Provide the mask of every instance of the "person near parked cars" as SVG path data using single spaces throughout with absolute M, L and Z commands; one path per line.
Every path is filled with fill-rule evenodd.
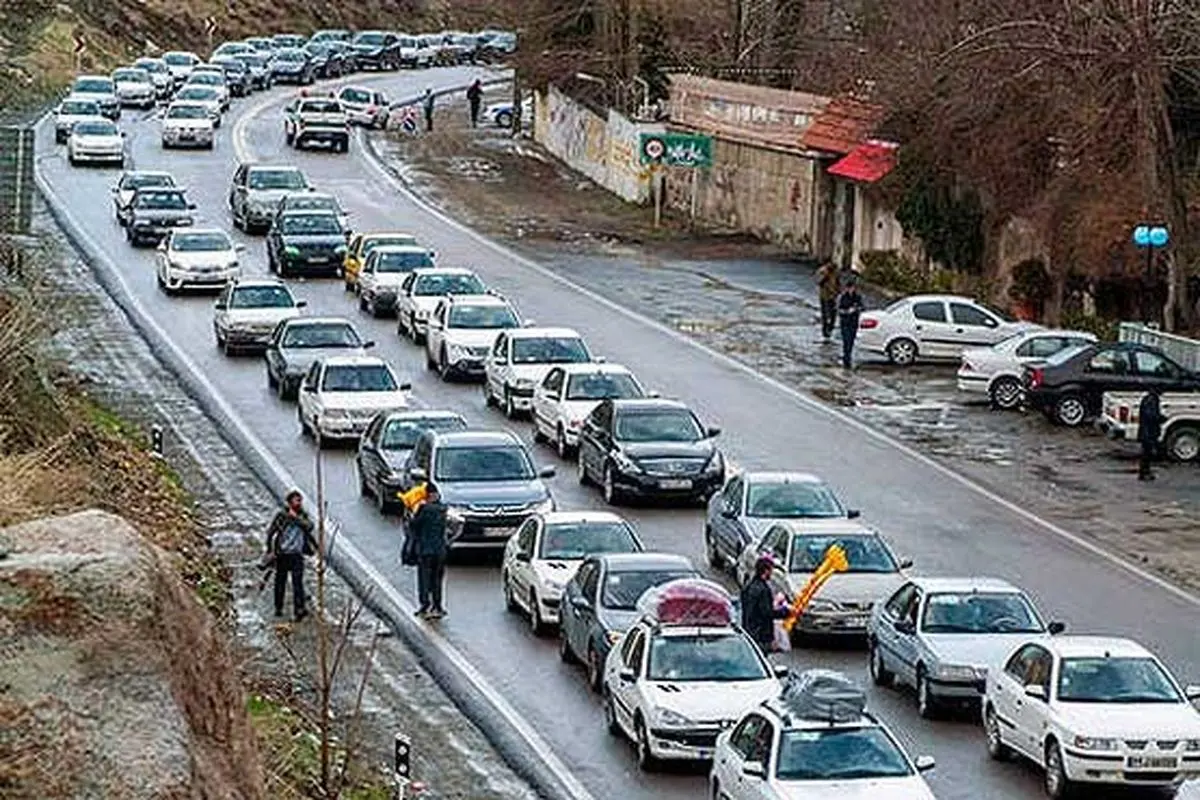
M 427 88 L 423 97 L 422 103 L 427 133 L 433 131 L 433 118 L 436 100 L 431 88 Z
M 1145 481 L 1154 480 L 1155 476 L 1152 467 L 1152 462 L 1157 453 L 1163 425 L 1165 419 L 1161 409 L 1161 388 L 1151 385 L 1139 404 L 1138 421 L 1138 435 L 1141 451 L 1139 462 L 1138 479 Z
M 844 278 L 844 285 L 837 301 L 837 310 L 839 318 L 842 343 L 842 363 L 844 368 L 848 370 L 852 368 L 852 357 L 853 349 L 858 330 L 860 317 L 863 310 L 863 300 L 857 285 L 857 277 L 852 274 Z
M 839 291 L 839 272 L 837 267 L 831 259 L 821 265 L 816 274 L 819 291 L 821 324 L 822 336 L 826 342 L 830 341 L 837 317 L 837 303 Z
M 786 618 L 791 610 L 785 605 L 777 606 L 770 581 L 771 576 L 775 568 L 775 561 L 769 556 L 762 556 L 756 562 L 754 575 L 740 592 L 741 623 L 744 630 L 762 649 L 765 654 L 771 652 L 775 649 L 775 621 Z
M 304 585 L 305 557 L 316 553 L 316 543 L 313 538 L 314 525 L 303 506 L 303 497 L 300 491 L 294 489 L 287 494 L 285 508 L 276 514 L 268 529 L 266 545 L 266 560 L 275 568 L 274 591 L 274 609 L 276 617 L 281 617 L 289 575 L 291 579 L 294 614 L 297 622 L 308 615 Z
M 482 85 L 480 80 L 476 79 L 468 89 L 466 94 L 470 108 L 470 118 L 472 127 L 477 127 L 480 113 L 483 95 Z
M 426 483 L 423 501 L 408 523 L 408 537 L 405 543 L 407 553 L 404 559 L 407 563 L 415 560 L 417 569 L 419 607 L 416 615 L 426 619 L 440 619 L 446 615 L 443 602 L 443 586 L 446 562 L 449 549 L 446 528 L 446 508 L 441 502 L 440 495 L 435 483 Z

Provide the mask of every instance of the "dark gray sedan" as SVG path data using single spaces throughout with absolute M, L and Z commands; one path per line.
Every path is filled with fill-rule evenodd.
M 330 317 L 303 317 L 283 321 L 275 330 L 265 352 L 268 385 L 283 400 L 295 400 L 301 381 L 313 363 L 321 357 L 364 355 L 367 349 L 374 346 L 374 342 L 364 341 L 353 324 L 344 318 Z
M 430 430 L 439 432 L 465 430 L 469 425 L 463 416 L 450 411 L 432 410 L 406 410 L 383 413 L 374 419 L 360 440 L 356 463 L 361 496 L 373 498 L 380 513 L 386 514 L 396 506 L 396 495 L 405 488 L 404 469 L 412 450 L 423 433 Z

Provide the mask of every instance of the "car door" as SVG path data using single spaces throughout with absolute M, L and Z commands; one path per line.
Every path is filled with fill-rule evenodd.
M 535 548 L 538 525 L 537 520 L 531 517 L 522 524 L 513 538 L 516 539 L 512 563 L 508 565 L 510 583 L 513 588 L 513 593 L 523 603 L 528 600 L 532 583 L 532 569 L 531 562 Z
M 233 178 L 229 200 L 230 208 L 237 214 L 242 214 L 244 207 L 247 175 L 249 167 L 243 164 L 238 167 Z
M 1087 363 L 1081 376 L 1089 408 L 1093 413 L 1100 412 L 1102 393 L 1110 391 L 1138 391 L 1142 389 L 1142 383 L 1133 368 L 1132 357 L 1129 349 L 1121 345 L 1103 346 L 1095 352 Z
M 436 357 L 435 354 L 439 353 L 446 336 L 446 326 L 449 310 L 449 304 L 444 300 L 439 302 L 429 319 L 426 336 L 426 350 L 430 357 Z
M 561 400 L 565 382 L 565 370 L 559 366 L 550 371 L 536 389 L 532 402 L 532 413 L 535 429 L 550 437 L 555 436 L 556 426 L 561 416 Z
M 320 403 L 319 384 L 322 368 L 321 362 L 315 362 L 310 367 L 302 383 L 298 399 L 300 406 L 300 412 L 303 418 L 307 419 L 310 425 L 315 425 L 316 419 L 319 413 Z
M 485 369 L 485 379 L 492 397 L 497 398 L 503 398 L 503 386 L 504 376 L 502 372 L 504 363 L 507 359 L 508 342 L 509 338 L 506 333 L 501 333 L 497 337 L 492 346 Z
M 914 641 L 917 611 L 920 603 L 920 591 L 914 583 L 908 583 L 895 592 L 885 604 L 879 618 L 879 623 L 874 632 L 876 643 L 885 668 L 901 678 L 906 683 L 915 683 L 915 658 L 916 649 Z
M 586 657 L 588 646 L 597 626 L 596 611 L 596 596 L 601 568 L 599 561 L 589 558 L 580 568 L 576 575 L 568 584 L 565 601 L 559 608 L 563 618 L 562 631 L 564 636 L 569 636 L 572 652 L 581 657 Z
M 299 105 L 298 99 L 294 99 L 284 107 L 284 124 L 285 134 L 289 137 L 294 136 L 296 131 Z
M 732 797 L 739 799 L 754 797 L 758 798 L 766 796 L 760 793 L 753 794 L 748 791 L 751 787 L 747 785 L 748 778 L 743 771 L 746 763 L 762 758 L 763 742 L 767 743 L 768 752 L 773 738 L 773 726 L 762 714 L 750 713 L 736 726 L 730 735 L 728 747 L 721 751 L 714 760 L 714 773 L 721 787 Z
M 386 421 L 386 415 L 378 415 L 370 424 L 362 437 L 358 454 L 358 459 L 360 479 L 367 487 L 376 492 L 380 491 L 382 475 L 389 471 L 380 451 L 380 441 Z
M 1149 349 L 1137 349 L 1132 352 L 1132 365 L 1141 389 L 1148 391 L 1152 388 L 1157 388 L 1161 391 L 1178 391 L 1187 389 L 1187 374 L 1184 369 L 1163 354 Z
M 750 541 L 750 536 L 742 518 L 746 491 L 746 481 L 744 476 L 738 475 L 732 478 L 714 500 L 716 511 L 712 518 L 712 525 L 717 552 L 731 562 L 736 562 Z
M 643 673 L 646 651 L 646 634 L 643 628 L 637 626 L 623 644 L 618 655 L 617 668 L 608 687 L 614 700 L 619 719 L 630 733 L 634 732 L 633 717 L 635 712 L 640 706 L 640 679 Z M 632 677 L 620 675 L 627 670 L 632 671 Z
M 1075 339 L 1059 335 L 1047 334 L 1032 336 L 1017 347 L 1014 354 L 1021 366 L 1031 366 L 1036 365 L 1068 346 L 1085 343 L 1085 340 Z
M 911 307 L 912 321 L 912 336 L 917 342 L 919 354 L 923 357 L 932 358 L 943 358 L 956 353 L 959 348 L 952 334 L 953 329 L 949 322 L 945 302 L 941 300 L 926 300 L 913 303 Z
M 1052 671 L 1054 660 L 1050 652 L 1041 646 L 1034 645 L 1026 661 L 1026 673 L 1018 694 L 1015 699 L 1015 723 L 1022 750 L 1032 758 L 1038 759 L 1042 752 L 1044 736 L 1049 721 L 1050 709 L 1049 703 Z M 1040 686 L 1044 695 L 1040 698 L 1029 696 L 1025 692 L 1025 686 Z
M 219 331 L 224 331 L 228 324 L 229 306 L 232 298 L 233 288 L 233 284 L 226 284 L 222 289 L 214 305 L 215 310 L 214 317 L 214 327 Z M 164 238 L 164 245 L 169 239 L 170 233 L 168 237 Z M 160 251 L 160 260 L 162 255 Z
M 397 310 L 398 325 L 401 330 L 413 330 L 415 326 L 413 319 L 413 306 L 412 291 L 415 284 L 416 277 L 415 273 L 409 273 L 402 281 L 398 291 L 396 304 Z
M 959 356 L 964 347 L 989 347 L 1003 337 L 1001 320 L 975 304 L 959 301 L 950 301 L 949 305 L 951 326 L 949 337 L 954 344 L 947 347 L 947 355 Z
M 281 350 L 281 344 L 284 333 L 288 325 L 288 321 L 281 321 L 275 328 L 267 344 L 264 357 L 269 375 L 276 378 L 283 376 L 285 372 Z
M 374 290 L 375 276 L 375 267 L 376 259 L 371 258 L 371 255 L 367 255 L 362 261 L 358 274 L 357 281 L 360 297 L 365 298 Z
M 611 401 L 604 401 L 591 413 L 582 426 L 580 434 L 580 447 L 578 456 L 581 470 L 585 469 L 588 476 L 594 477 L 601 474 L 611 443 L 611 425 L 613 414 L 613 409 Z

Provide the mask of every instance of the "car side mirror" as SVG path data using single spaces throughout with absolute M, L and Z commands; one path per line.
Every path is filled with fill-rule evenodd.
M 535 319 L 526 319 L 523 323 L 523 327 L 535 327 L 537 323 Z
M 918 772 L 927 772 L 935 768 L 936 762 L 932 756 L 924 755 L 915 759 L 914 764 Z
M 362 343 L 362 349 L 370 349 L 375 347 L 376 343 L 373 341 L 369 341 Z
M 527 552 L 522 551 L 518 551 L 515 556 L 515 558 L 518 562 L 527 563 L 531 562 L 531 554 Z
M 1044 701 L 1046 700 L 1046 691 L 1043 686 L 1036 684 L 1030 684 L 1025 686 L 1024 690 L 1024 694 L 1028 697 Z
M 156 249 L 163 252 L 167 251 L 167 244 L 165 240 L 158 244 Z
M 721 516 L 727 519 L 736 519 L 738 515 L 737 510 L 726 507 L 723 507 L 720 512 Z
M 707 428 L 706 433 L 708 438 L 715 438 L 721 435 L 721 429 L 718 427 L 711 427 L 711 426 Z
M 119 193 L 119 187 L 115 186 L 114 186 L 110 188 L 110 193 L 115 195 Z
M 647 397 L 652 399 L 661 398 L 662 396 L 661 392 L 652 390 L 647 392 Z
M 573 607 L 578 610 L 587 610 L 591 608 L 591 603 L 587 598 L 581 595 L 573 598 L 571 601 Z
M 299 300 L 295 302 L 295 308 L 304 308 L 308 305 L 306 300 Z
M 187 206 L 188 210 L 193 210 L 197 209 L 197 204 L 189 202 Z
M 214 304 L 214 308 L 218 310 L 224 310 L 227 308 L 227 304 L 223 301 L 216 301 Z
M 399 385 L 399 391 L 408 392 L 412 390 L 412 384 L 406 382 Z
M 236 252 L 244 252 L 246 249 L 246 245 L 241 243 L 237 243 L 234 247 Z M 195 208 L 194 204 L 191 208 Z
M 762 762 L 754 761 L 748 761 L 743 764 L 742 772 L 745 776 L 755 778 L 762 780 L 766 780 L 766 768 Z
M 910 620 L 896 620 L 893 624 L 894 629 L 899 633 L 907 635 L 911 635 L 915 633 L 915 624 Z
M 538 475 L 541 478 L 554 478 L 556 474 L 556 468 L 553 466 L 545 466 L 539 470 Z
M 787 665 L 777 664 L 773 666 L 773 673 L 776 678 L 781 679 L 787 678 L 790 673 L 790 669 Z
M 857 509 L 848 509 L 845 516 L 849 519 L 857 519 L 861 517 L 861 510 Z
M 306 393 L 312 394 L 316 393 L 316 386 L 309 384 L 305 384 L 303 387 L 303 391 Z
M 900 569 L 907 569 L 913 567 L 913 559 L 909 558 L 902 558 L 899 563 Z
M 1066 629 L 1065 623 L 1058 621 L 1052 621 L 1047 628 L 1048 632 L 1052 635 L 1057 635 L 1063 633 Z
M 603 356 L 595 356 L 593 359 L 593 363 L 597 363 L 602 364 L 607 362 L 607 359 Z
M 1187 685 L 1184 690 L 1185 697 L 1190 701 L 1194 701 L 1200 698 L 1200 685 Z
M 618 674 L 618 676 L 621 681 L 627 683 L 636 681 L 636 673 L 631 667 L 623 667 Z
M 428 480 L 428 474 L 423 468 L 413 468 L 409 470 L 408 475 L 413 481 L 424 482 Z

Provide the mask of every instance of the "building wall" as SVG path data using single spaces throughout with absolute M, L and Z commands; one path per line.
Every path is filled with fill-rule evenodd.
M 875 200 L 872 194 L 860 186 L 856 186 L 855 221 L 854 245 L 852 255 L 852 264 L 855 269 L 862 269 L 861 254 L 870 251 L 901 251 L 905 249 L 906 243 L 902 228 L 893 213 Z

